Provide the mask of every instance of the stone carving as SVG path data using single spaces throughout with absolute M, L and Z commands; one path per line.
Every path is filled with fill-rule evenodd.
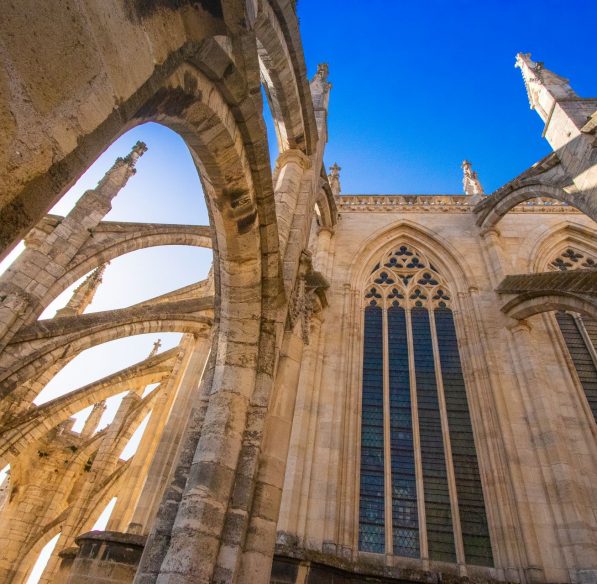
M 314 313 L 319 311 L 327 305 L 327 300 L 325 295 L 325 291 L 329 286 L 323 275 L 313 270 L 312 259 L 310 252 L 302 251 L 298 276 L 289 301 L 289 306 L 286 324 L 286 330 L 293 330 L 299 320 L 300 322 L 302 339 L 306 346 L 309 344 L 309 335 L 311 318 Z

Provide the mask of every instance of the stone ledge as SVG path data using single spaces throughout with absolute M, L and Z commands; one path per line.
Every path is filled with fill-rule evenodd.
M 274 564 L 293 564 L 306 566 L 310 574 L 306 581 L 310 584 L 316 584 L 333 581 L 339 584 L 361 584 L 365 582 L 384 584 L 412 583 L 425 584 L 486 584 L 499 582 L 504 584 L 504 580 L 499 580 L 488 573 L 495 571 L 495 568 L 476 566 L 467 566 L 469 573 L 466 577 L 457 575 L 458 566 L 446 564 L 445 569 L 434 569 L 428 571 L 414 567 L 386 566 L 376 560 L 372 554 L 359 554 L 359 558 L 355 560 L 344 559 L 335 555 L 276 544 Z M 277 579 L 273 576 L 272 582 L 286 584 L 285 580 Z
M 92 540 L 137 546 L 143 548 L 146 542 L 147 536 L 135 534 L 112 531 L 103 531 L 96 530 L 84 533 L 78 536 L 75 541 L 78 545 L 80 540 Z

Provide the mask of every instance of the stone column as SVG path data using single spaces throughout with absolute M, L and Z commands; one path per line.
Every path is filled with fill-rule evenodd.
M 283 487 L 302 359 L 304 342 L 300 332 L 287 331 L 284 336 L 274 388 L 266 422 L 253 503 L 248 532 L 237 581 L 240 584 L 249 584 L 268 583 L 272 562 L 272 550 L 275 546 L 277 526 Z M 300 323 L 294 329 L 300 329 Z
M 315 270 L 320 271 L 325 277 L 329 279 L 331 270 L 332 260 L 330 252 L 331 244 L 334 233 L 333 228 L 324 227 L 320 227 L 318 232 L 317 243 L 317 247 L 314 260 L 314 266 Z
M 167 387 L 160 394 L 153 409 L 137 450 L 132 459 L 124 481 L 119 490 L 116 503 L 109 520 L 107 527 L 108 531 L 125 532 L 136 505 L 155 451 L 158 444 L 163 435 L 164 426 L 168 416 L 168 411 L 176 394 L 176 385 L 179 380 L 172 377 L 162 383 Z M 160 390 L 161 386 L 154 389 L 155 392 Z
M 312 419 L 315 415 L 314 406 L 316 399 L 313 394 L 315 392 L 317 363 L 320 346 L 320 319 L 316 317 L 312 319 L 309 344 L 304 348 L 299 381 L 295 403 L 295 412 L 291 434 L 291 438 L 287 460 L 287 471 L 285 475 L 283 490 L 283 496 L 278 524 L 279 528 L 278 538 L 282 544 L 292 545 L 297 541 L 298 523 L 298 518 L 302 489 L 302 482 L 305 477 L 305 468 L 310 430 L 316 422 Z
M 173 463 L 180 444 L 182 434 L 188 422 L 193 403 L 198 397 L 201 379 L 209 353 L 211 338 L 200 337 L 192 341 L 188 363 L 184 369 L 179 387 L 175 389 L 174 404 L 167 404 L 172 407 L 168 415 L 167 406 L 164 412 L 164 419 L 160 424 L 165 424 L 159 437 L 159 441 L 148 470 L 135 503 L 131 502 L 128 508 L 131 515 L 129 524 L 126 518 L 128 514 L 123 514 L 118 528 L 133 533 L 147 535 L 151 524 L 156 514 L 165 487 L 169 482 L 169 477 L 173 470 Z M 145 434 L 151 434 L 149 426 Z M 117 514 L 116 507 L 113 515 Z
M 310 159 L 299 150 L 291 149 L 281 153 L 276 162 L 276 180 L 275 187 L 276 213 L 278 221 L 278 233 L 280 244 L 280 256 L 284 257 L 300 190 L 304 171 L 310 167 Z
M 482 249 L 490 279 L 491 284 L 494 289 L 497 288 L 506 275 L 511 271 L 510 263 L 505 256 L 501 247 L 500 237 L 500 233 L 498 229 L 494 227 L 483 231 L 480 234 L 482 241 Z

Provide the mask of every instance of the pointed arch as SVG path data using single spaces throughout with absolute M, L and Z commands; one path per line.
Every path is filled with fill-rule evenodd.
M 597 256 L 597 230 L 588 226 L 572 221 L 568 220 L 555 226 L 543 229 L 542 233 L 537 238 L 537 234 L 532 234 L 531 241 L 535 242 L 529 254 L 527 272 L 531 273 L 548 271 L 549 263 L 560 249 L 566 246 L 576 246 L 583 250 L 591 253 Z
M 17 456 L 35 440 L 39 439 L 46 433 L 63 421 L 85 408 L 138 385 L 145 385 L 164 382 L 171 374 L 179 353 L 179 348 L 174 348 L 117 372 L 53 399 L 27 411 L 4 427 L 0 436 L 0 457 L 6 456 L 12 459 Z
M 560 187 L 538 183 L 533 183 L 520 186 L 511 190 L 499 190 L 494 194 L 484 199 L 475 207 L 474 211 L 477 215 L 476 223 L 482 229 L 489 229 L 496 226 L 507 213 L 520 203 L 535 198 L 551 198 L 561 202 L 569 204 L 593 219 L 597 221 L 597 215 L 587 199 L 577 193 L 570 193 Z
M 381 230 L 369 239 L 351 266 L 351 283 L 357 299 L 355 304 L 358 346 L 363 350 L 354 360 L 354 376 L 361 381 L 353 385 L 360 424 L 359 476 L 353 490 L 357 493 L 358 509 L 355 522 L 359 551 L 472 565 L 494 566 L 487 499 L 491 491 L 484 455 L 487 445 L 478 439 L 484 432 L 476 388 L 470 383 L 473 366 L 469 355 L 471 327 L 477 326 L 470 312 L 474 280 L 464 258 L 446 242 L 421 226 L 403 221 Z
M 204 248 L 211 248 L 211 237 L 205 233 L 210 229 L 202 226 L 195 229 L 186 229 L 193 226 L 166 226 L 147 224 L 145 229 L 128 238 L 108 244 L 104 247 L 98 247 L 76 256 L 65 274 L 55 282 L 45 295 L 35 313 L 38 318 L 49 305 L 63 292 L 75 282 L 101 265 L 137 251 L 152 248 L 167 246 L 184 246 Z
M 66 513 L 63 512 L 51 522 L 41 528 L 29 541 L 23 544 L 21 557 L 13 570 L 13 574 L 9 582 L 16 584 L 22 584 L 28 579 L 43 549 L 56 535 L 61 534 L 61 523 L 66 517 Z
M 502 309 L 505 314 L 517 320 L 523 320 L 540 313 L 555 311 L 568 311 L 578 313 L 592 319 L 597 319 L 597 299 L 586 296 L 564 292 L 558 292 L 554 294 L 543 292 L 536 292 L 534 293 L 520 294 L 506 304 Z
M 450 282 L 453 292 L 468 292 L 470 288 L 478 288 L 474 274 L 468 265 L 463 255 L 449 242 L 434 232 L 421 225 L 405 220 L 398 222 L 379 230 L 366 239 L 360 251 L 352 261 L 350 269 L 350 275 L 351 285 L 356 289 L 360 289 L 361 285 L 367 278 L 376 256 L 389 250 L 400 243 L 410 244 L 426 255 Z
M 318 213 L 321 226 L 328 229 L 332 229 L 336 226 L 338 218 L 338 212 L 335 200 L 324 169 L 322 168 L 320 183 L 320 187 L 317 198 L 315 203 Z
M 298 30 L 296 14 L 288 3 L 283 9 L 278 3 L 271 3 L 266 0 L 257 0 L 253 3 L 255 12 L 253 25 L 257 39 L 257 50 L 262 79 L 275 123 L 280 153 L 290 149 L 299 149 L 308 155 L 314 152 L 317 140 L 316 125 L 309 87 L 306 81 L 306 69 L 299 36 L 292 33 Z

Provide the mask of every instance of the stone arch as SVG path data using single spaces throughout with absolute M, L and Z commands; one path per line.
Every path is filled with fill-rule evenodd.
M 229 33 L 235 40 L 242 32 L 234 9 L 223 11 L 219 1 L 210 4 L 185 1 L 173 4 L 151 4 L 109 1 L 107 6 L 82 5 L 73 10 L 63 4 L 55 9 L 50 20 L 38 13 L 30 15 L 25 24 L 19 9 L 7 10 L 4 15 L 6 29 L 23 30 L 24 26 L 30 34 L 17 35 L 5 57 L 5 69 L 10 72 L 20 90 L 3 94 L 2 102 L 6 132 L 2 138 L 3 150 L 9 154 L 1 160 L 2 208 L 0 227 L 0 247 L 6 247 L 23 235 L 76 179 L 113 139 L 141 105 L 149 100 L 168 77 L 184 62 L 192 62 L 216 79 L 232 78 L 237 88 L 228 95 L 248 94 L 247 87 L 242 84 L 250 66 L 242 60 L 242 73 L 214 54 L 219 40 Z M 70 66 L 64 63 L 65 55 L 69 55 Z M 13 142 L 19 145 L 18 149 L 10 146 Z
M 509 191 L 505 190 L 499 191 L 483 200 L 474 210 L 478 214 L 476 222 L 481 229 L 489 229 L 496 226 L 499 221 L 511 210 L 517 205 L 525 201 L 535 198 L 551 198 L 570 205 L 578 209 L 590 217 L 597 220 L 597 217 L 585 200 L 573 193 L 566 192 L 563 188 L 539 183 L 522 185 Z
M 255 0 L 253 9 L 255 12 L 253 25 L 257 39 L 257 50 L 262 80 L 276 127 L 280 152 L 290 149 L 299 149 L 308 155 L 314 152 L 317 139 L 316 125 L 311 102 L 310 91 L 306 81 L 306 69 L 298 36 L 291 33 L 298 28 L 296 16 L 289 4 L 284 7 L 262 0 Z
M 59 193 L 71 185 L 104 147 L 132 127 L 150 121 L 166 125 L 181 135 L 189 147 L 199 171 L 214 229 L 214 253 L 217 289 L 221 285 L 218 275 L 220 262 L 226 264 L 222 283 L 227 289 L 230 281 L 240 269 L 246 281 L 247 274 L 253 275 L 252 288 L 261 289 L 261 276 L 273 283 L 278 276 L 278 264 L 274 261 L 262 261 L 262 254 L 269 256 L 277 253 L 278 244 L 270 166 L 267 155 L 265 127 L 256 101 L 247 90 L 242 75 L 231 60 L 229 42 L 223 38 L 205 40 L 193 61 L 193 66 L 183 63 L 169 75 L 162 75 L 153 83 L 145 85 L 135 99 L 117 108 L 118 124 L 114 120 L 103 133 L 104 141 L 100 143 L 97 136 L 80 136 L 79 145 L 69 156 L 73 159 L 52 177 L 41 177 L 36 185 L 30 185 L 37 197 L 51 205 Z M 220 80 L 212 82 L 199 69 L 214 73 L 211 68 L 215 62 L 222 64 L 227 74 L 214 76 Z M 55 197 L 39 196 L 38 189 L 42 182 Z M 26 189 L 21 198 L 30 197 L 32 192 Z M 266 268 L 267 274 L 261 274 L 262 265 Z M 93 149 L 87 142 L 93 138 Z
M 404 220 L 377 231 L 365 241 L 363 246 L 351 264 L 351 283 L 355 289 L 360 289 L 361 283 L 365 281 L 368 275 L 367 270 L 370 270 L 375 257 L 386 250 L 388 251 L 398 243 L 402 241 L 417 248 L 435 263 L 439 270 L 450 282 L 453 292 L 468 292 L 471 287 L 477 287 L 475 278 L 464 257 L 447 241 L 437 234 L 418 224 Z
M 145 362 L 115 373 L 36 407 L 12 422 L 4 428 L 0 437 L 0 458 L 5 456 L 13 458 L 34 441 L 71 416 L 89 406 L 101 402 L 109 397 L 130 389 L 131 386 L 146 385 L 165 381 L 171 373 L 178 349 L 171 349 L 151 359 L 154 364 Z
M 128 238 L 103 246 L 91 249 L 74 258 L 74 263 L 70 268 L 49 290 L 36 311 L 38 317 L 50 304 L 60 294 L 76 281 L 104 263 L 133 252 L 152 247 L 171 246 L 187 246 L 207 248 L 211 248 L 211 237 L 200 231 L 210 231 L 209 227 L 202 227 L 195 230 L 188 229 L 196 226 L 156 225 L 154 230 L 152 224 L 146 225 L 151 231 L 140 232 Z
M 223 341 L 217 346 L 224 351 L 232 345 L 227 336 L 231 326 L 240 343 L 239 330 L 243 331 L 244 340 L 250 343 L 256 359 L 257 348 L 253 342 L 259 337 L 262 300 L 274 313 L 275 299 L 280 291 L 279 264 L 274 258 L 278 252 L 278 238 L 270 167 L 266 156 L 264 124 L 253 98 L 245 93 L 239 95 L 241 76 L 220 44 L 213 40 L 204 47 L 201 60 L 193 62 L 197 65 L 225 61 L 230 72 L 219 84 L 221 90 L 195 67 L 183 65 L 150 94 L 118 130 L 120 134 L 132 126 L 151 121 L 163 124 L 178 132 L 187 142 L 200 173 L 214 230 L 214 271 L 217 299 L 215 307 L 218 326 Z M 232 326 L 231 321 L 242 322 L 242 327 Z M 220 320 L 220 307 L 227 316 Z M 231 107 L 224 96 L 235 102 Z M 224 365 L 225 358 L 218 360 Z
M 21 554 L 18 562 L 14 567 L 12 575 L 7 584 L 20 584 L 24 583 L 30 574 L 42 550 L 57 534 L 61 532 L 61 523 L 66 517 L 66 512 L 62 512 L 52 521 L 43 527 L 33 536 L 29 542 L 25 542 L 21 550 Z
M 85 319 L 81 319 L 81 326 L 74 332 L 63 334 L 57 334 L 55 338 L 25 348 L 13 365 L 5 370 L 2 382 L 2 395 L 7 395 L 22 383 L 31 378 L 38 376 L 48 367 L 59 359 L 68 359 L 93 346 L 121 338 L 142 334 L 160 332 L 180 332 L 201 335 L 209 334 L 213 320 L 208 316 L 192 312 L 186 314 L 166 304 L 157 304 L 149 310 L 143 309 L 134 313 L 126 312 L 121 319 L 107 318 L 92 326 L 85 326 Z M 189 305 L 189 300 L 174 303 L 176 308 Z M 29 339 L 20 337 L 21 342 L 26 343 Z M 209 305 L 204 306 L 205 312 L 209 312 Z M 190 301 L 193 305 L 202 304 L 195 301 Z
M 337 223 L 338 213 L 334 197 L 326 177 L 319 191 L 315 204 L 319 212 L 318 214 L 321 224 L 320 226 L 332 230 Z
M 130 466 L 127 461 L 114 471 L 92 496 L 85 516 L 80 518 L 75 527 L 78 532 L 83 533 L 91 528 L 112 497 L 114 491 Z M 26 565 L 26 561 L 32 557 L 37 558 L 44 545 L 61 530 L 63 522 L 68 519 L 72 506 L 67 506 L 58 516 L 37 531 L 23 547 L 20 560 L 15 571 L 17 576 L 22 566 Z M 22 584 L 29 573 L 33 564 L 30 564 L 22 578 L 9 580 L 11 584 Z M 63 547 L 59 539 L 57 548 Z M 53 555 L 57 552 L 55 547 Z
M 563 292 L 556 292 L 552 293 L 548 292 L 540 292 L 521 294 L 516 297 L 507 303 L 502 309 L 505 314 L 516 320 L 523 320 L 540 313 L 555 311 L 566 311 L 575 312 L 593 319 L 597 319 L 597 299 L 584 296 Z

